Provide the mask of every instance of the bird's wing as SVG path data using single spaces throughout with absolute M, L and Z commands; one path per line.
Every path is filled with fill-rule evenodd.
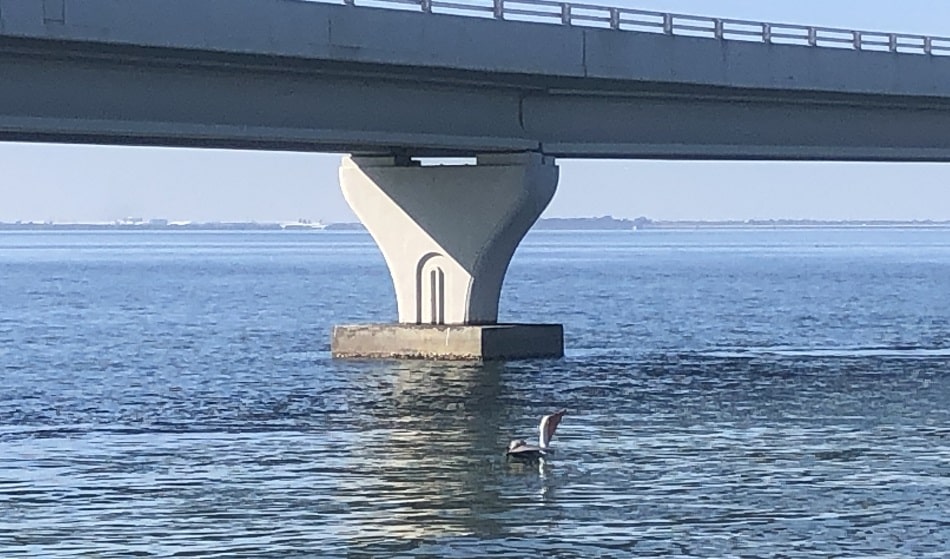
M 542 434 L 545 446 L 551 441 L 561 420 L 567 411 L 563 409 L 543 417 L 541 423 Z

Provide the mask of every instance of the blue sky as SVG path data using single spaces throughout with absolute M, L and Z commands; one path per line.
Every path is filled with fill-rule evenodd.
M 281 221 L 301 218 L 346 221 L 354 219 L 340 195 L 336 177 L 340 155 L 0 143 L 0 221 L 29 220 L 109 220 L 133 216 L 196 220 L 240 220 Z M 614 215 L 620 217 L 648 216 L 659 219 L 739 219 L 764 218 L 863 219 L 950 219 L 950 164 L 875 164 L 839 163 L 579 161 L 561 160 L 562 177 L 558 193 L 545 215 L 552 216 Z M 930 0 L 804 0 L 788 1 L 740 0 L 590 0 L 594 3 L 723 17 L 950 36 L 950 2 Z

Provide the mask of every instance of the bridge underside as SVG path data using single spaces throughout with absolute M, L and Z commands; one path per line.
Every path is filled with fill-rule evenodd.
M 360 64 L 124 46 L 109 46 L 2 38 L 0 50 L 0 141 L 17 141 L 357 153 L 370 155 L 471 156 L 481 153 L 535 151 L 562 158 L 925 161 L 950 161 L 950 103 L 935 99 L 817 93 L 788 93 L 707 87 L 483 73 Z

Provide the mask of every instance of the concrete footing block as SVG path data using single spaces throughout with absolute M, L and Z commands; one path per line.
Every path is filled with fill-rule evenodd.
M 559 324 L 436 325 L 390 324 L 371 324 L 367 325 L 339 325 L 334 327 L 331 344 L 333 358 L 462 360 L 511 360 L 535 358 L 561 358 L 564 352 L 563 327 Z

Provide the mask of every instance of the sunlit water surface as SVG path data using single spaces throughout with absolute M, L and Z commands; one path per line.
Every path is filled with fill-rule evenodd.
M 327 354 L 331 324 L 393 320 L 395 307 L 387 269 L 365 233 L 298 232 L 182 233 L 3 233 L 0 246 L 0 556 L 169 556 L 644 557 L 946 557 L 950 550 L 950 231 L 822 231 L 531 233 L 511 264 L 501 306 L 504 321 L 565 323 L 568 358 L 497 365 L 335 362 Z M 560 407 L 570 410 L 557 433 L 555 458 L 535 466 L 506 463 L 502 451 L 511 437 L 534 437 L 539 416 Z

